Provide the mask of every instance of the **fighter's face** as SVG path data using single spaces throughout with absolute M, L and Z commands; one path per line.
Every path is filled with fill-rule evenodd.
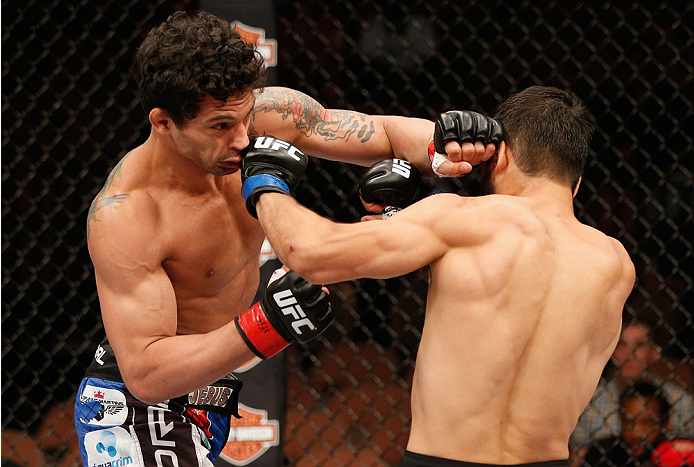
M 208 97 L 200 104 L 200 111 L 196 117 L 187 121 L 182 128 L 173 127 L 171 133 L 175 146 L 182 156 L 190 160 L 208 173 L 219 176 L 231 174 L 239 170 L 241 162 L 240 151 L 249 145 L 248 130 L 251 113 L 255 100 L 254 93 L 250 91 L 238 96 L 232 96 L 225 103 Z

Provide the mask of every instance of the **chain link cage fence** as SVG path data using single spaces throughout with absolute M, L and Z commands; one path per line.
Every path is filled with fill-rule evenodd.
M 578 218 L 623 242 L 635 263 L 638 281 L 624 311 L 625 320 L 645 322 L 658 352 L 641 376 L 655 382 L 658 394 L 677 398 L 670 401 L 682 425 L 666 436 L 692 437 L 693 349 L 693 149 L 694 107 L 692 100 L 694 3 L 596 3 L 545 1 L 486 1 L 350 0 L 341 2 L 276 0 L 279 84 L 304 91 L 328 107 L 430 118 L 449 109 L 470 109 L 489 114 L 510 94 L 535 83 L 570 89 L 580 96 L 596 118 L 592 156 L 575 203 Z M 78 465 L 70 401 L 102 332 L 93 273 L 85 243 L 86 210 L 121 155 L 145 139 L 149 129 L 128 74 L 133 51 L 145 32 L 177 9 L 197 9 L 194 2 L 155 0 L 24 0 L 2 0 L 2 457 L 10 465 Z M 426 284 L 422 277 L 412 274 L 388 280 L 359 280 L 334 286 L 333 294 L 339 322 L 314 343 L 288 350 L 287 422 L 284 434 L 286 464 L 299 466 L 398 465 L 408 437 L 410 382 L 423 320 Z M 316 160 L 299 192 L 300 202 L 331 218 L 351 223 L 363 215 L 355 188 L 361 168 Z M 620 405 L 608 386 L 598 390 L 611 402 L 594 410 L 586 442 L 594 447 L 610 422 L 613 436 L 619 434 Z M 472 175 L 466 181 L 436 181 L 465 195 L 476 186 Z M 612 362 L 605 371 L 606 381 L 614 381 L 623 368 Z M 604 459 L 623 445 L 618 439 L 601 451 Z M 635 355 L 642 344 L 624 343 L 627 354 Z

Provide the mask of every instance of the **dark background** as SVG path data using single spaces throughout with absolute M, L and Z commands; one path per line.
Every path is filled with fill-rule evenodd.
M 638 281 L 625 309 L 625 318 L 638 317 L 655 325 L 659 345 L 677 370 L 692 365 L 691 350 L 694 346 L 693 289 L 694 194 L 692 172 L 694 5 L 690 2 L 650 3 L 616 2 L 593 6 L 593 2 L 413 1 L 276 1 L 279 84 L 307 92 L 327 107 L 434 119 L 440 111 L 468 109 L 490 114 L 509 94 L 538 83 L 571 90 L 580 96 L 594 115 L 597 127 L 590 160 L 575 204 L 578 218 L 623 242 L 635 263 Z M 133 52 L 146 31 L 177 9 L 197 9 L 194 1 L 28 1 L 2 0 L 2 428 L 36 434 L 43 411 L 73 396 L 102 332 L 93 274 L 87 251 L 85 229 L 88 206 L 119 157 L 146 139 L 150 128 L 128 75 Z M 422 321 L 426 287 L 422 277 L 414 274 L 398 279 L 353 281 L 334 288 L 340 322 L 314 344 L 289 351 L 287 455 L 292 464 L 325 465 L 352 461 L 398 463 L 407 435 L 407 394 Z M 361 168 L 315 160 L 299 193 L 300 202 L 340 222 L 357 220 L 363 213 L 354 187 Z M 466 180 L 436 182 L 466 195 L 477 184 L 474 175 Z

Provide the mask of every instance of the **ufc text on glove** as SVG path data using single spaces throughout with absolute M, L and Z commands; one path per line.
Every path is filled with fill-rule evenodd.
M 254 138 L 250 138 L 249 146 L 242 151 L 242 163 L 241 172 L 243 184 L 242 191 L 248 212 L 257 218 L 255 206 L 258 196 L 265 192 L 275 192 L 291 194 L 304 174 L 308 163 L 308 156 L 290 143 L 267 135 Z

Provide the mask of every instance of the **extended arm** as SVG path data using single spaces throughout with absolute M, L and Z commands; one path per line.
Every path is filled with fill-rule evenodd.
M 387 158 L 400 158 L 411 162 L 423 176 L 433 176 L 429 150 L 434 135 L 435 123 L 425 119 L 396 116 L 375 116 L 348 110 L 327 109 L 308 95 L 292 89 L 280 87 L 268 87 L 258 97 L 251 116 L 250 129 L 251 136 L 270 135 L 291 142 L 312 156 L 367 166 Z M 439 158 L 437 169 L 438 175 L 455 177 L 469 173 L 474 165 L 491 158 L 502 136 L 493 139 L 494 145 L 480 142 L 477 126 L 470 126 L 487 120 L 473 112 L 455 112 L 442 113 L 438 119 L 442 140 L 436 152 L 447 154 Z M 472 129 L 472 139 L 466 139 L 464 134 Z M 472 115 L 479 117 L 464 119 Z
M 255 136 L 270 135 L 293 143 L 303 151 L 317 157 L 365 166 L 369 166 L 382 159 L 397 157 L 411 161 L 423 174 L 432 175 L 427 149 L 434 132 L 434 122 L 424 119 L 395 116 L 373 116 L 350 110 L 326 109 L 314 99 L 299 91 L 280 87 L 268 87 L 258 97 L 251 116 L 250 133 Z
M 423 199 L 400 212 L 387 221 L 352 224 L 336 223 L 321 217 L 300 205 L 289 196 L 304 173 L 309 158 L 290 143 L 268 137 L 253 138 L 243 155 L 242 166 L 243 194 L 249 213 L 258 218 L 266 234 L 283 263 L 295 270 L 310 281 L 326 284 L 362 277 L 382 278 L 398 276 L 415 270 L 441 258 L 449 248 L 474 244 L 486 236 L 487 229 L 481 229 L 476 222 L 482 219 L 480 203 L 451 194 L 442 194 Z M 362 192 L 377 196 L 377 200 L 389 200 L 389 188 L 384 184 L 392 184 L 393 194 L 399 191 L 397 198 L 406 193 L 405 204 L 418 198 L 416 191 L 412 196 L 410 183 L 397 180 L 396 173 L 407 168 L 400 165 L 394 170 L 394 163 L 387 167 L 374 166 L 367 173 L 369 181 L 362 184 Z M 470 222 L 450 223 L 450 214 L 454 209 L 462 216 L 464 211 L 471 213 Z
M 385 278 L 403 275 L 429 264 L 444 255 L 448 248 L 446 240 L 438 235 L 440 205 L 432 198 L 458 195 L 439 195 L 424 200 L 400 212 L 388 220 L 347 224 L 334 222 L 322 217 L 302 206 L 289 196 L 269 192 L 261 195 L 256 205 L 259 220 L 279 258 L 286 264 L 313 282 L 328 284 L 362 277 Z

